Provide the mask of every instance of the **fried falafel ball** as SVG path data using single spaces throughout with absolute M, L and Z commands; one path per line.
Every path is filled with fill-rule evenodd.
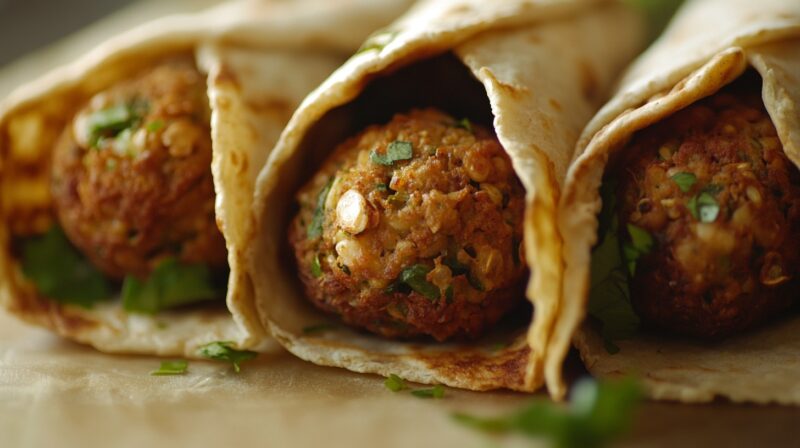
M 226 261 L 225 243 L 215 221 L 214 204 L 215 197 L 211 171 L 210 115 L 204 78 L 190 61 L 174 60 L 160 64 L 132 79 L 123 81 L 94 96 L 75 116 L 62 133 L 52 158 L 51 188 L 59 221 L 71 241 L 103 272 L 113 278 L 122 278 L 128 274 L 144 278 L 164 257 L 173 257 L 185 263 L 202 263 L 212 267 L 224 266 Z
M 347 323 L 390 338 L 429 336 L 441 341 L 456 337 L 475 338 L 523 300 L 527 268 L 520 252 L 523 232 L 524 191 L 511 166 L 510 159 L 494 135 L 482 127 L 465 120 L 459 121 L 433 108 L 396 115 L 388 124 L 370 127 L 338 147 L 315 176 L 298 193 L 300 209 L 290 226 L 289 235 L 307 295 L 322 310 L 339 315 Z
M 797 295 L 800 260 L 800 173 L 784 153 L 775 128 L 763 105 L 758 78 L 750 74 L 716 94 L 685 109 L 636 135 L 630 145 L 618 197 L 620 222 L 631 224 L 650 233 L 654 240 L 654 249 L 638 262 L 631 284 L 631 294 L 635 310 L 647 322 L 671 331 L 706 338 L 723 337 L 755 325 L 787 308 Z

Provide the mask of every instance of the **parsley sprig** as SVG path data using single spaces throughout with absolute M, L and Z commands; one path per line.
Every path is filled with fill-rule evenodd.
M 485 432 L 500 434 L 511 433 L 519 433 L 528 437 L 549 439 L 555 446 L 562 448 L 593 447 L 604 446 L 626 432 L 632 422 L 635 409 L 641 397 L 641 390 L 637 383 L 630 379 L 615 382 L 599 383 L 593 380 L 582 380 L 573 387 L 569 406 L 564 406 L 547 400 L 536 400 L 520 410 L 498 417 L 480 417 L 462 413 L 452 414 L 455 421 L 468 427 Z

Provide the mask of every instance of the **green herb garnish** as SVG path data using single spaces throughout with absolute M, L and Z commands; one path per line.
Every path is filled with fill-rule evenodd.
M 199 264 L 182 264 L 173 258 L 167 258 L 160 262 L 147 279 L 143 281 L 130 275 L 124 279 L 122 289 L 123 308 L 127 311 L 148 314 L 153 314 L 162 310 L 187 304 L 219 298 L 224 292 L 214 285 L 211 272 L 207 266 Z
M 626 432 L 632 423 L 634 412 L 641 398 L 641 389 L 635 381 L 629 379 L 616 382 L 598 383 L 592 380 L 582 380 L 573 387 L 569 405 L 565 406 L 546 400 L 536 400 L 527 406 L 515 412 L 499 417 L 479 417 L 462 413 L 452 414 L 455 421 L 470 428 L 495 434 L 518 433 L 529 437 L 549 439 L 557 448 L 589 447 L 603 447 Z
M 631 242 L 626 242 L 623 246 L 623 256 L 631 276 L 635 276 L 636 264 L 639 258 L 649 253 L 654 245 L 654 241 L 651 235 L 645 230 L 632 224 L 628 223 L 626 227 L 631 238 Z
M 680 172 L 670 177 L 678 186 L 681 191 L 685 193 L 690 191 L 692 186 L 696 183 L 697 177 L 693 173 L 687 172 Z
M 325 202 L 333 184 L 334 178 L 331 178 L 320 191 L 317 198 L 317 202 L 312 219 L 307 229 L 307 238 L 312 240 L 322 236 L 322 228 L 325 216 Z
M 310 267 L 312 275 L 314 278 L 318 278 L 322 276 L 322 271 L 321 264 L 319 258 L 319 254 L 314 254 L 314 255 L 312 259 Z
M 611 353 L 615 353 L 619 350 L 613 341 L 629 338 L 637 332 L 641 321 L 634 311 L 631 303 L 628 283 L 632 265 L 635 271 L 635 254 L 629 254 L 624 259 L 621 250 L 622 245 L 619 239 L 619 225 L 616 210 L 615 182 L 606 179 L 601 188 L 603 206 L 599 216 L 598 244 L 593 248 L 591 262 L 591 281 L 588 314 L 601 323 L 601 333 L 606 343 L 606 349 Z M 639 248 L 644 248 L 647 244 L 640 244 Z
M 332 330 L 336 329 L 336 325 L 328 323 L 321 323 L 323 324 L 318 324 L 305 327 L 302 330 L 303 334 L 308 335 L 323 333 Z
M 376 188 L 377 191 L 384 192 L 388 192 L 389 190 L 389 188 L 387 184 L 385 183 L 378 183 L 375 188 Z
M 440 291 L 438 287 L 427 281 L 426 276 L 433 269 L 423 264 L 416 264 L 405 269 L 401 272 L 400 281 L 405 284 L 418 293 L 430 300 L 433 301 L 437 300 L 440 296 Z
M 413 147 L 411 143 L 406 141 L 398 141 L 400 140 L 389 143 L 384 154 L 380 154 L 375 150 L 370 151 L 370 160 L 374 163 L 386 166 L 391 166 L 397 161 L 408 160 L 413 157 Z
M 473 132 L 473 129 L 471 121 L 467 118 L 463 118 L 457 122 L 456 127 L 464 129 L 471 133 Z
M 445 390 L 441 385 L 437 385 L 432 388 L 424 389 L 419 389 L 411 391 L 412 395 L 419 398 L 427 398 L 439 399 L 444 398 Z
M 184 360 L 176 360 L 174 361 L 162 361 L 158 370 L 150 372 L 151 375 L 156 376 L 179 375 L 187 373 L 188 362 Z
M 60 227 L 54 225 L 46 234 L 25 241 L 22 246 L 22 270 L 24 275 L 35 284 L 39 292 L 45 296 L 60 303 L 77 305 L 86 308 L 91 308 L 95 303 L 112 298 L 112 291 L 109 283 L 99 271 L 72 246 Z
M 102 138 L 111 138 L 116 136 L 123 131 L 138 125 L 145 113 L 148 107 L 147 103 L 143 101 L 132 101 L 134 102 L 123 104 L 118 104 L 93 112 L 88 118 L 88 131 L 90 147 L 97 148 Z
M 148 132 L 153 133 L 157 132 L 162 129 L 164 128 L 165 124 L 163 120 L 158 119 L 158 120 L 151 121 L 151 122 L 147 124 L 146 129 Z
M 390 374 L 388 378 L 385 379 L 384 384 L 386 388 L 393 392 L 398 392 L 406 388 L 404 380 L 398 376 L 394 374 Z
M 258 353 L 247 350 L 237 350 L 232 348 L 233 342 L 229 341 L 216 341 L 200 347 L 199 352 L 202 357 L 213 360 L 229 362 L 232 364 L 233 368 L 236 373 L 240 373 L 240 363 L 254 359 Z
M 694 218 L 704 223 L 714 222 L 718 216 L 720 209 L 720 207 L 714 196 L 714 189 L 708 187 L 691 198 L 687 204 L 688 209 Z

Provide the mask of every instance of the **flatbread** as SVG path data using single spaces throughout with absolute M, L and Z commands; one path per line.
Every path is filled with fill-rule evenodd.
M 78 60 L 16 90 L 0 106 L 0 304 L 23 320 L 49 328 L 65 337 L 91 345 L 103 351 L 197 357 L 198 346 L 214 341 L 232 341 L 237 348 L 260 349 L 274 348 L 253 309 L 251 285 L 242 267 L 241 254 L 251 222 L 248 218 L 255 177 L 286 122 L 303 97 L 348 57 L 368 34 L 400 14 L 412 0 L 350 0 L 333 3 L 317 0 L 289 1 L 232 2 L 201 13 L 164 17 L 112 38 Z M 157 62 L 178 55 L 193 57 L 201 71 L 208 75 L 208 93 L 212 111 L 213 173 L 215 182 L 217 218 L 226 239 L 231 272 L 227 294 L 227 307 L 211 310 L 165 311 L 153 316 L 125 313 L 116 300 L 87 309 L 60 304 L 41 296 L 23 275 L 12 247 L 14 236 L 42 233 L 53 223 L 47 176 L 50 151 L 65 124 L 77 108 L 98 91 Z
M 697 402 L 722 397 L 735 401 L 800 404 L 800 365 L 797 361 L 800 350 L 800 319 L 793 315 L 762 330 L 751 332 L 714 344 L 665 337 L 645 336 L 619 342 L 620 353 L 613 355 L 607 353 L 594 329 L 581 324 L 585 317 L 589 285 L 591 250 L 597 239 L 597 214 L 602 207 L 598 191 L 608 157 L 623 148 L 632 134 L 717 91 L 740 76 L 748 66 L 755 68 L 763 79 L 763 100 L 789 159 L 800 167 L 800 117 L 797 112 L 800 94 L 800 3 L 780 0 L 696 0 L 688 3 L 679 13 L 663 36 L 630 68 L 614 98 L 596 115 L 581 137 L 574 162 L 569 171 L 559 213 L 559 227 L 565 240 L 564 255 L 566 266 L 563 287 L 563 306 L 552 338 L 546 366 L 548 387 L 560 394 L 564 389 L 561 373 L 561 364 L 573 339 L 591 373 L 603 377 L 639 375 L 652 398 Z
M 254 208 L 257 233 L 251 246 L 249 268 L 255 289 L 256 305 L 260 316 L 280 344 L 299 357 L 316 363 L 387 376 L 394 373 L 408 380 L 479 390 L 505 388 L 530 392 L 542 385 L 542 365 L 552 325 L 559 311 L 561 267 L 560 239 L 556 229 L 555 213 L 560 187 L 579 133 L 603 99 L 617 73 L 640 47 L 644 30 L 638 16 L 619 3 L 599 1 L 513 1 L 441 0 L 421 2 L 401 19 L 373 36 L 365 47 L 307 97 L 290 122 L 258 178 Z M 390 341 L 338 325 L 322 333 L 303 330 L 331 320 L 310 306 L 300 287 L 287 253 L 286 233 L 294 194 L 336 144 L 361 129 L 357 116 L 382 116 L 406 110 L 391 110 L 393 98 L 399 95 L 404 106 L 432 98 L 412 98 L 420 89 L 410 87 L 405 76 L 413 77 L 415 69 L 432 77 L 422 82 L 432 85 L 444 106 L 477 107 L 491 114 L 494 129 L 526 191 L 525 240 L 526 263 L 533 268 L 526 295 L 535 306 L 535 316 L 522 316 L 530 325 L 508 333 L 465 344 Z M 464 78 L 477 87 L 448 93 L 449 81 L 462 86 Z M 452 70 L 447 76 L 436 77 L 442 67 Z M 498 340 L 504 348 L 496 349 Z

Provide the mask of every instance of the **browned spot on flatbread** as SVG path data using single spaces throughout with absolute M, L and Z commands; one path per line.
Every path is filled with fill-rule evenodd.
M 470 388 L 475 390 L 508 389 L 525 391 L 525 375 L 530 356 L 530 350 L 528 346 L 516 349 L 509 349 L 493 354 L 470 350 L 459 352 L 433 354 L 429 353 L 418 353 L 414 356 L 424 362 L 433 370 L 440 372 L 446 377 L 464 378 L 471 384 Z
M 560 103 L 555 99 L 554 98 L 550 98 L 548 101 L 548 102 L 553 109 L 557 111 L 562 111 L 562 107 Z
M 290 115 L 294 109 L 293 104 L 285 99 L 276 97 L 264 97 L 260 98 L 246 98 L 246 106 L 257 113 L 265 113 L 263 112 L 277 113 L 283 115 Z
M 581 91 L 584 98 L 588 101 L 593 103 L 598 100 L 599 90 L 599 82 L 596 74 L 592 66 L 585 60 L 580 60 L 578 63 L 579 76 L 580 76 Z
M 527 87 L 514 85 L 503 81 L 497 78 L 491 70 L 487 68 L 484 68 L 480 70 L 487 76 L 504 92 L 513 97 L 518 98 L 528 94 L 529 90 Z
M 213 81 L 214 84 L 230 84 L 238 89 L 242 88 L 240 82 L 237 76 L 234 71 L 230 69 L 227 65 L 223 64 L 220 67 L 220 68 Z

